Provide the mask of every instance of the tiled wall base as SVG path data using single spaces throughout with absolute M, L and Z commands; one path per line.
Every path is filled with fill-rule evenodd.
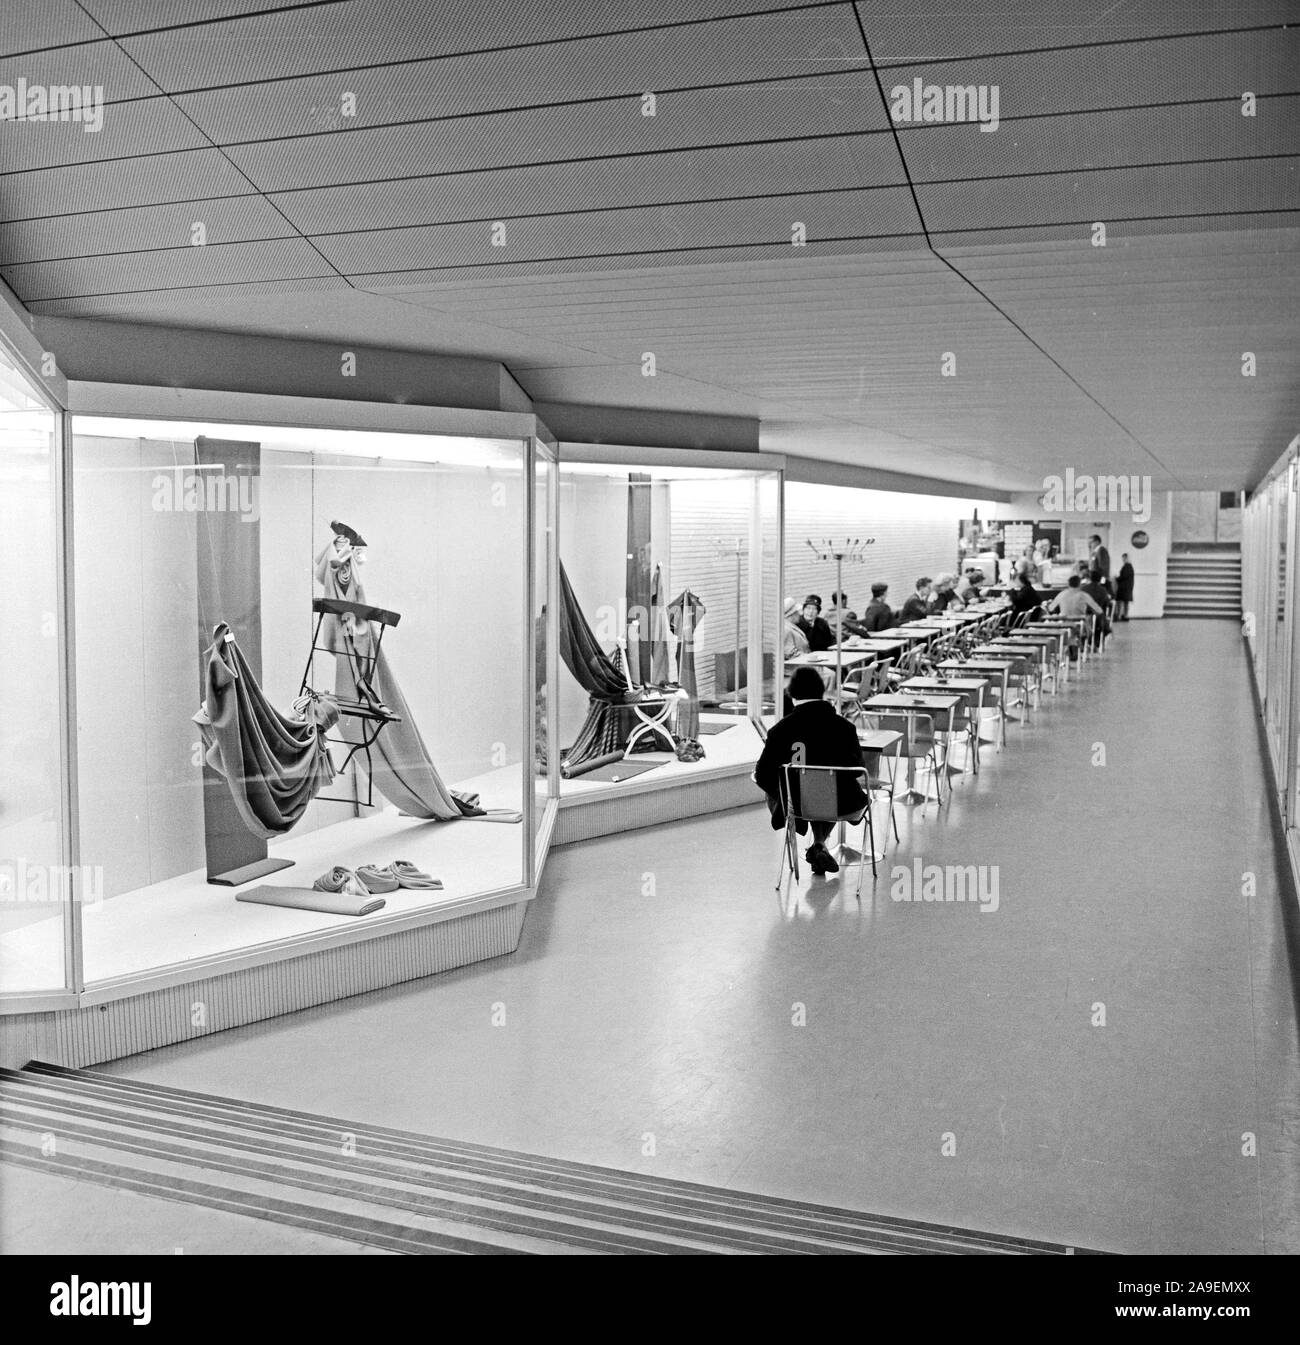
M 760 802 L 762 797 L 750 778 L 751 765 L 742 770 L 718 777 L 651 790 L 644 789 L 594 796 L 586 794 L 567 800 L 562 798 L 552 840 L 553 847 L 597 837 L 726 810 Z
M 33 1058 L 78 1068 L 96 1064 L 422 977 L 515 951 L 521 934 L 527 901 L 523 900 L 365 941 L 76 1010 L 0 1017 L 0 1064 L 17 1069 Z

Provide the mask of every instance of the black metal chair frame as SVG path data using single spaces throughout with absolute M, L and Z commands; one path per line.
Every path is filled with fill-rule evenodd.
M 340 599 L 314 598 L 311 606 L 316 618 L 312 641 L 299 690 L 299 695 L 321 696 L 309 685 L 316 653 L 347 657 L 353 664 L 359 698 L 364 698 L 367 690 L 371 689 L 385 630 L 400 623 L 400 613 Z M 324 735 L 327 748 L 342 747 L 346 749 L 341 765 L 335 765 L 335 776 L 345 773 L 359 753 L 364 755 L 367 779 L 366 799 L 319 794 L 318 800 L 346 803 L 364 807 L 374 807 L 372 749 L 385 727 L 402 721 L 376 701 L 360 699 L 354 702 L 332 697 L 338 705 L 340 719 L 349 718 L 358 721 L 362 733 L 358 741 Z M 371 653 L 367 655 L 320 645 L 320 632 L 326 616 L 344 617 L 349 614 L 357 621 L 374 622 L 380 627 Z M 330 750 L 331 763 L 335 758 Z

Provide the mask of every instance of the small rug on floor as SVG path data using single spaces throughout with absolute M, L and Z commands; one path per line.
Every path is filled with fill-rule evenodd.
M 742 722 L 740 717 L 725 723 L 707 723 L 701 722 L 698 728 L 698 736 L 708 736 L 723 733 L 735 727 Z
M 611 782 L 622 782 L 667 764 L 665 761 L 640 762 L 632 761 L 619 761 L 584 773 L 574 779 L 584 781 Z

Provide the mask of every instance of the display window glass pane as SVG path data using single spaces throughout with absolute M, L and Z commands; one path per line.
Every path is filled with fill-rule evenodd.
M 58 418 L 0 347 L 0 526 L 4 531 L 8 577 L 5 638 L 0 641 L 0 684 L 4 689 L 4 707 L 0 714 L 0 990 L 10 994 L 65 989 L 66 904 L 74 890 L 81 901 L 95 901 L 93 873 L 77 884 L 63 861 L 63 836 L 59 690 L 61 653 L 58 616 L 56 455 L 58 451 Z
M 555 464 L 543 456 L 539 455 L 534 464 L 532 599 L 534 673 L 534 770 L 533 779 L 534 795 L 533 824 L 534 844 L 543 825 L 548 799 L 553 796 L 558 763 L 550 693 L 553 680 L 550 673 L 554 643 L 549 628 L 548 586 L 551 562 L 556 543 L 552 525 L 550 504 L 554 490 Z
M 368 924 L 379 929 L 405 915 L 516 887 L 524 881 L 525 697 L 532 698 L 526 651 L 525 539 L 529 500 L 525 442 L 250 425 L 174 423 L 74 417 L 73 466 L 79 828 L 82 856 L 103 869 L 104 901 L 82 923 L 87 984 Z
M 779 481 L 776 474 L 736 470 L 561 462 L 559 480 L 561 591 L 558 596 L 562 665 L 557 698 L 562 794 L 577 796 L 629 784 L 673 786 L 709 771 L 749 771 L 762 745 L 749 717 L 772 714 L 775 706 L 779 559 Z

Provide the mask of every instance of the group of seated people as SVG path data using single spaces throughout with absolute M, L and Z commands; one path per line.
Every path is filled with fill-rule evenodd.
M 896 612 L 887 601 L 888 584 L 876 583 L 871 586 L 871 601 L 861 617 L 849 607 L 848 596 L 842 592 L 833 592 L 831 609 L 824 616 L 821 595 L 809 594 L 801 604 L 789 597 L 785 604 L 784 658 L 789 659 L 805 653 L 829 650 L 844 636 L 867 636 L 953 608 L 962 608 L 979 600 L 984 576 L 982 569 L 972 567 L 960 576 L 944 574 L 933 580 L 928 577 L 918 579 L 915 592 Z

